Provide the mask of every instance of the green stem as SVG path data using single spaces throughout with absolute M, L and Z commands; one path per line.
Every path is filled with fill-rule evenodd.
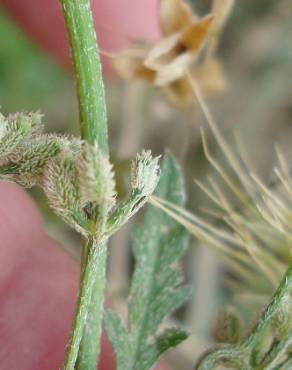
M 236 348 L 235 346 L 226 344 L 227 345 L 221 345 L 213 347 L 212 349 L 204 353 L 195 366 L 195 370 L 215 370 L 218 366 L 223 364 L 228 366 L 232 366 L 232 368 L 239 370 L 251 370 L 247 364 L 245 357 L 241 350 Z
M 274 370 L 288 370 L 292 369 L 292 359 L 288 358 L 288 359 L 283 361 L 279 366 L 275 367 Z
M 289 336 L 279 342 L 268 355 L 265 359 L 264 363 L 259 366 L 257 370 L 273 370 L 278 368 L 277 364 L 280 362 L 281 358 L 285 358 L 285 354 L 290 347 L 291 349 L 292 340 L 291 336 L 287 335 Z
M 89 302 L 87 319 L 79 349 L 78 357 L 76 365 L 76 370 L 96 370 L 97 362 L 99 357 L 100 349 L 99 345 L 101 334 L 104 299 L 104 291 L 106 280 L 106 271 L 107 251 L 106 244 L 104 244 L 98 248 L 102 248 L 95 267 L 96 275 L 93 284 L 92 294 L 90 302 Z
M 71 46 L 77 86 L 77 92 L 79 103 L 81 134 L 82 138 L 92 144 L 96 143 L 104 152 L 108 153 L 108 140 L 105 95 L 100 61 L 90 6 L 90 0 L 60 0 L 61 2 Z M 89 285 L 92 293 L 87 295 L 82 306 L 78 300 L 71 339 L 69 343 L 64 369 L 73 369 L 76 365 L 78 369 L 96 369 L 99 352 L 99 344 L 101 333 L 105 283 L 106 261 L 106 248 L 104 244 L 96 247 L 100 252 L 95 262 L 90 264 L 92 250 L 83 242 L 83 249 L 81 263 L 80 297 L 87 284 Z M 87 273 L 90 277 L 90 281 L 83 281 Z
M 103 296 L 105 276 L 105 264 L 107 252 L 106 243 L 101 243 L 99 244 L 95 241 L 91 240 L 87 245 L 88 251 L 85 267 L 82 272 L 80 289 L 75 311 L 75 316 L 73 321 L 71 337 L 70 337 L 64 362 L 63 370 L 74 370 L 79 350 L 85 327 L 90 323 L 88 315 L 90 306 L 92 301 L 92 297 L 93 291 L 97 286 L 96 282 L 99 281 L 99 288 L 98 306 L 99 316 L 101 319 L 103 306 Z M 92 344 L 94 347 L 98 347 L 96 342 Z M 95 370 L 96 368 L 96 357 L 95 359 Z M 88 367 L 84 367 L 85 369 L 89 369 Z
M 71 46 L 77 86 L 77 91 L 79 102 L 82 138 L 93 144 L 97 142 L 100 148 L 108 153 L 108 143 L 107 122 L 105 98 L 104 86 L 102 78 L 101 66 L 96 38 L 89 0 L 60 0 L 63 7 L 63 11 Z
M 250 351 L 255 348 L 264 336 L 267 328 L 271 323 L 278 313 L 285 312 L 285 306 L 287 306 L 292 289 L 292 266 L 288 268 L 288 269 L 284 275 L 270 303 L 266 308 L 263 313 L 261 317 L 252 330 L 251 333 L 245 341 L 242 346 L 246 349 Z

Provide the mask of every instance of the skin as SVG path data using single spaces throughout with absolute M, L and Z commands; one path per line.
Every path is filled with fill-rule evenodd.
M 58 369 L 62 363 L 67 338 L 70 330 L 79 278 L 79 267 L 75 260 L 52 240 L 48 238 L 43 230 L 43 222 L 35 205 L 30 197 L 19 187 L 13 183 L 0 182 L 0 189 L 0 301 L 0 363 L 2 369 L 19 370 L 47 370 Z M 114 370 L 110 347 L 104 336 L 100 369 Z
M 66 344 L 70 330 L 79 279 L 79 265 L 65 251 L 45 234 L 43 222 L 35 204 L 27 193 L 17 185 L 0 181 L 0 356 L 0 368 L 12 370 L 58 370 L 62 363 Z M 92 3 L 100 48 L 105 51 L 115 51 L 127 46 L 129 40 L 138 39 L 153 41 L 159 37 L 156 15 L 157 0 L 97 0 Z M 65 29 L 60 7 L 57 0 L 38 0 L 37 7 L 35 0 L 2 0 L 1 4 L 7 13 L 41 49 L 51 56 L 61 65 L 67 69 L 71 66 L 67 44 Z M 114 370 L 115 366 L 110 345 L 103 335 L 101 356 L 99 370 Z M 159 364 L 156 370 L 168 370 L 164 364 Z M 103 58 L 105 72 L 109 71 L 107 61 Z

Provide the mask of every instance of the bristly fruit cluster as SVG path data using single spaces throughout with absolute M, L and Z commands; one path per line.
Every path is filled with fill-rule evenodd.
M 116 196 L 114 175 L 110 161 L 109 156 L 100 150 L 97 145 L 91 145 L 86 142 L 76 138 L 43 133 L 40 113 L 27 114 L 20 113 L 6 117 L 0 115 L 0 178 L 6 180 L 13 181 L 25 187 L 42 186 L 51 208 L 70 225 L 84 236 L 102 240 L 114 232 L 136 212 L 145 203 L 156 187 L 159 177 L 158 158 L 153 158 L 150 152 L 143 152 L 138 155 L 132 166 L 132 192 L 128 200 L 122 204 L 116 206 Z
M 96 146 L 75 138 L 44 134 L 39 113 L 27 114 L 20 113 L 1 118 L 0 131 L 0 178 L 16 182 L 26 187 L 41 186 L 53 210 L 71 226 L 96 246 L 105 245 L 104 241 L 143 206 L 158 184 L 157 194 L 183 206 L 184 201 L 184 193 L 182 177 L 177 164 L 170 154 L 166 156 L 163 165 L 163 173 L 160 180 L 159 157 L 153 158 L 150 151 L 142 151 L 132 163 L 131 176 L 131 192 L 129 198 L 121 204 L 116 204 L 116 195 L 114 175 L 108 155 Z M 188 242 L 187 232 L 178 224 L 159 210 L 152 207 L 146 213 L 144 226 L 135 230 L 133 250 L 136 262 L 136 266 L 132 280 L 128 311 L 130 316 L 127 330 L 119 316 L 110 311 L 105 313 L 105 325 L 116 354 L 117 366 L 118 370 L 147 370 L 153 367 L 163 353 L 187 338 L 187 332 L 177 328 L 169 328 L 162 333 L 158 330 L 163 320 L 188 299 L 190 295 L 190 287 L 182 286 L 183 278 L 178 265 L 186 250 Z M 88 250 L 89 272 L 85 275 L 87 292 L 91 292 L 96 278 L 100 279 L 99 251 L 104 249 L 92 247 Z M 79 302 L 79 309 L 77 318 L 79 327 L 85 324 L 89 301 L 84 299 Z M 75 346 L 66 358 L 64 369 L 73 369 L 77 356 L 78 343 L 76 339 L 77 347 L 73 340 L 69 346 Z M 84 298 L 84 289 L 79 295 Z

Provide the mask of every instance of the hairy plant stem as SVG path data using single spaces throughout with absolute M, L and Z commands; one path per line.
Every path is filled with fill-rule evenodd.
M 92 301 L 94 288 L 99 292 L 99 297 L 95 293 L 95 301 L 97 305 L 101 321 L 103 301 L 103 296 L 105 277 L 105 265 L 107 252 L 106 243 L 99 243 L 91 239 L 87 244 L 88 252 L 85 266 L 81 273 L 81 281 L 80 290 L 76 306 L 72 333 L 68 345 L 63 368 L 65 370 L 74 370 L 78 354 L 85 327 L 91 325 L 91 319 L 89 314 L 89 310 Z M 98 347 L 96 341 L 90 345 L 95 349 Z M 95 330 L 95 324 L 91 327 Z M 90 369 L 84 365 L 84 369 Z M 90 352 L 92 352 L 93 348 L 90 348 Z M 99 329 L 101 330 L 101 325 L 99 325 Z M 96 361 L 94 367 L 96 370 Z
M 108 153 L 108 140 L 105 95 L 97 43 L 90 6 L 90 0 L 61 0 L 65 20 L 70 41 L 76 81 L 79 104 L 81 136 L 91 144 L 97 143 L 100 149 Z M 101 333 L 104 296 L 106 267 L 106 243 L 87 243 L 83 240 L 82 248 L 80 290 L 71 336 L 68 346 L 63 370 L 84 369 L 88 370 L 96 369 L 99 353 L 99 344 Z
M 82 339 L 80 344 L 76 367 L 77 370 L 96 370 L 96 367 L 100 352 L 100 345 L 99 345 L 101 334 L 103 314 L 104 296 L 104 290 L 106 282 L 106 273 L 107 251 L 106 243 L 103 243 L 97 246 L 100 251 L 99 258 L 96 262 L 96 275 L 92 278 L 94 279 L 92 293 L 88 308 L 88 314 L 83 333 Z M 86 270 L 87 265 L 83 266 Z M 88 254 L 90 254 L 90 250 L 88 250 Z
M 79 102 L 80 120 L 82 137 L 91 144 L 97 142 L 99 146 L 103 151 L 108 152 L 108 143 L 107 122 L 105 98 L 104 86 L 102 78 L 101 66 L 96 38 L 92 16 L 90 8 L 90 0 L 60 0 L 62 5 L 65 20 L 70 41 L 76 81 L 77 85 L 77 91 Z

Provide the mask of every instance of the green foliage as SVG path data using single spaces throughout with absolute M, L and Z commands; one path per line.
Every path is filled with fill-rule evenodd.
M 49 135 L 42 133 L 41 117 L 40 113 L 30 114 L 22 113 L 6 117 L 0 116 L 0 178 L 16 182 L 25 187 L 40 186 L 44 191 L 50 207 L 73 228 L 86 238 L 88 242 L 84 247 L 84 256 L 87 268 L 83 269 L 82 282 L 72 335 L 65 360 L 64 369 L 73 369 L 77 360 L 78 350 L 82 348 L 78 363 L 95 363 L 97 354 L 96 350 L 90 352 L 83 346 L 94 337 L 96 341 L 100 334 L 103 308 L 103 290 L 105 282 L 106 241 L 113 231 L 117 229 L 142 207 L 154 190 L 158 182 L 160 173 L 158 162 L 158 158 L 152 158 L 151 153 L 143 151 L 133 162 L 131 177 L 132 181 L 132 189 L 129 199 L 115 208 L 116 196 L 114 176 L 108 154 L 100 149 L 96 144 L 91 145 L 83 140 L 53 134 Z M 167 331 L 164 336 L 157 337 L 157 348 L 158 354 L 173 344 L 179 342 L 183 336 L 181 332 Z M 88 319 L 88 313 L 91 309 L 95 311 L 96 329 L 94 335 L 88 334 L 85 344 L 81 345 L 82 335 L 85 324 Z M 184 291 L 178 293 L 171 298 L 182 300 Z M 91 301 L 97 304 L 92 308 Z M 177 277 L 169 275 L 172 280 Z M 93 290 L 96 295 L 92 298 Z M 168 304 L 172 303 L 169 298 Z M 90 343 L 91 348 L 95 347 Z
M 291 363 L 292 329 L 291 311 L 292 309 L 292 267 L 290 267 L 284 276 L 270 303 L 264 311 L 248 337 L 238 344 L 223 344 L 215 347 L 204 354 L 198 362 L 195 368 L 197 370 L 212 370 L 218 368 L 223 365 L 230 366 L 235 369 L 242 370 L 251 370 L 255 369 L 262 370 L 275 370 L 290 369 Z
M 165 214 L 150 205 L 145 216 L 144 225 L 134 229 L 133 238 L 133 251 L 136 263 L 129 297 L 127 329 L 116 313 L 107 310 L 105 317 L 105 326 L 115 351 L 118 370 L 149 370 L 154 366 L 160 355 L 171 347 L 175 346 L 187 337 L 186 333 L 179 329 L 168 329 L 161 334 L 157 333 L 158 327 L 166 317 L 183 304 L 190 296 L 189 287 L 181 286 L 182 276 L 177 266 L 178 261 L 182 258 L 187 248 L 188 236 L 185 230 Z M 162 168 L 162 175 L 155 194 L 179 205 L 183 205 L 185 198 L 181 174 L 177 164 L 169 153 L 164 160 Z
M 6 117 L 0 116 L 0 175 L 2 179 L 14 181 L 25 187 L 31 187 L 37 185 L 42 187 L 53 210 L 60 216 L 72 227 L 86 237 L 90 236 L 101 239 L 106 239 L 142 207 L 146 202 L 156 187 L 159 177 L 158 157 L 152 158 L 151 153 L 143 151 L 133 162 L 131 177 L 132 181 L 132 191 L 128 200 L 113 209 L 116 203 L 116 196 L 114 175 L 108 154 L 100 150 L 97 144 L 92 145 L 82 140 L 53 134 L 49 135 L 42 133 L 41 117 L 39 113 L 24 114 L 20 113 Z
M 241 340 L 242 336 L 244 323 L 239 311 L 235 307 L 228 305 L 222 311 L 219 315 L 217 322 L 216 334 L 216 338 L 217 342 L 222 343 L 237 343 Z

